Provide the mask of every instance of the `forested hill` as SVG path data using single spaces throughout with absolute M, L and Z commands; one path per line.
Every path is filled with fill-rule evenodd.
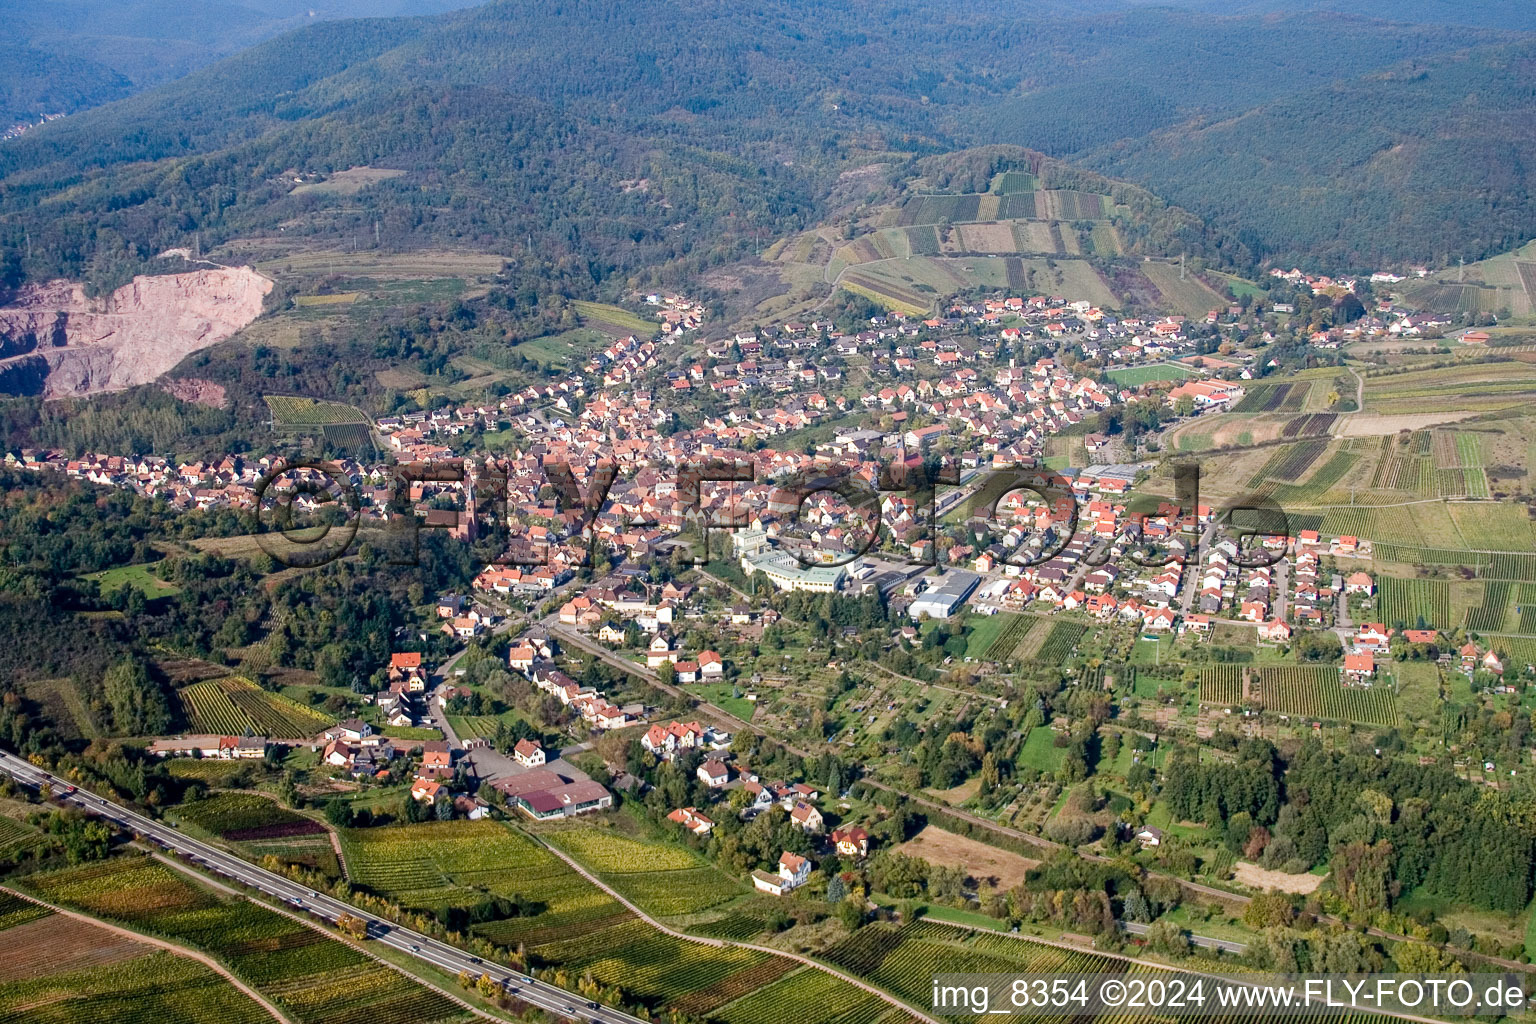
M 720 0 L 626 4 L 616 0 L 506 1 L 428 18 L 324 23 L 279 37 L 161 88 L 39 128 L 0 149 L 0 284 L 60 275 L 84 276 L 99 288 L 119 281 L 163 248 L 262 235 L 337 244 L 470 246 L 548 262 L 565 278 L 597 289 L 610 280 L 666 281 L 751 250 L 756 241 L 813 224 L 838 175 L 858 162 L 889 152 L 922 154 L 999 141 L 1059 154 L 1093 149 L 1200 118 L 1227 118 L 1300 89 L 1456 47 L 1485 47 L 1509 38 L 1481 30 L 1400 26 L 1329 15 L 1233 19 L 1161 9 L 1111 13 L 1076 5 L 1005 0 L 891 7 L 868 0 L 773 0 L 745 7 Z M 358 166 L 406 172 L 360 189 L 295 188 L 296 184 Z M 1395 236 L 1389 223 L 1344 241 L 1359 251 Z M 1417 234 L 1394 238 L 1404 257 L 1422 258 Z M 1481 255 L 1471 234 L 1453 239 L 1456 254 Z M 1211 217 L 1233 213 L 1184 198 L 1182 204 Z M 1262 231 L 1249 240 L 1258 256 L 1270 245 Z M 1514 157 L 1498 151 L 1484 156 L 1496 168 Z M 1178 182 L 1177 166 L 1146 168 Z
M 1531 140 L 1536 137 L 1536 41 L 1426 58 L 1271 101 L 1234 118 L 1162 130 L 1147 140 L 1117 143 L 1084 158 L 1095 169 L 1139 182 L 1288 264 L 1310 260 L 1360 266 L 1406 260 L 1448 264 L 1514 248 L 1536 236 L 1536 164 L 1531 159 Z
M 179 0 L 8 0 L 4 5 L 7 45 L 0 52 L 0 128 L 36 120 L 42 114 L 73 113 L 167 82 L 250 45 L 315 20 L 371 16 L 439 13 L 468 5 L 475 0 L 205 0 L 189 3 Z

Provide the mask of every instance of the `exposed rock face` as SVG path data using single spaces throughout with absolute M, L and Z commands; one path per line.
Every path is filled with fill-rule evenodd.
M 35 393 L 40 389 L 47 398 L 88 395 L 150 382 L 178 364 L 186 355 L 226 339 L 259 316 L 273 282 L 247 266 L 164 276 L 140 276 L 105 298 L 87 299 L 81 286 L 64 280 L 24 287 L 0 311 L 0 391 Z

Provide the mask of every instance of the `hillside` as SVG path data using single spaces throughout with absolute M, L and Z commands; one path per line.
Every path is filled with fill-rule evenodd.
M 521 4 L 499 3 L 427 18 L 310 24 L 147 93 L 35 129 L 0 150 L 0 283 L 82 276 L 96 292 L 119 286 L 164 248 L 255 238 L 290 246 L 471 247 L 543 263 L 583 291 L 678 280 L 817 222 L 838 175 L 880 153 L 921 154 L 1004 140 L 1059 154 L 1139 135 L 1198 116 L 1226 115 L 1363 68 L 1506 38 L 1480 31 L 1391 25 L 1336 16 L 1221 18 L 1165 10 L 1110 13 L 1077 5 L 991 0 L 965 7 L 888 8 L 859 0 L 777 1 L 746 10 L 725 3 L 620 5 L 608 0 L 576 0 L 528 18 Z M 354 190 L 300 189 L 357 166 L 405 172 Z M 1230 54 L 1264 52 L 1269 59 L 1235 73 Z M 1132 98 L 1123 84 L 1138 77 L 1164 85 Z M 1170 52 L 1188 59 L 1188 74 L 1167 75 Z
M 1526 42 L 1421 59 L 1279 99 L 1230 118 L 1185 124 L 1155 133 L 1150 140 L 1116 143 L 1081 158 L 1100 171 L 1138 181 L 1288 263 L 1317 260 L 1344 267 L 1427 262 L 1435 266 L 1481 258 L 1516 246 L 1536 235 L 1536 169 L 1526 157 L 1536 124 L 1531 98 L 1536 85 L 1536 43 Z
M 0 57 L 0 130 L 18 122 L 34 122 L 40 114 L 75 113 L 172 80 L 252 44 L 318 19 L 437 13 L 465 6 L 473 0 L 334 0 L 306 3 L 289 0 L 207 0 L 191 5 L 166 0 L 16 0 L 5 5 L 9 43 Z
M 927 314 L 948 295 L 975 290 L 1063 294 L 1114 310 L 1142 309 L 1201 317 L 1229 300 L 1198 279 L 1206 260 L 1221 265 L 1247 264 L 1252 257 L 1232 238 L 1209 231 L 1199 219 L 1136 186 L 1115 181 L 1030 150 L 1009 146 L 993 146 L 913 160 L 894 168 L 875 164 L 854 179 L 858 201 L 835 208 L 826 222 L 776 242 L 757 260 L 705 280 L 759 280 L 764 267 L 777 286 L 755 304 L 754 315 L 769 318 L 810 313 L 838 288 L 908 314 Z M 1192 256 L 1195 272 L 1181 275 L 1174 262 Z M 869 180 L 883 169 L 887 173 L 883 192 Z

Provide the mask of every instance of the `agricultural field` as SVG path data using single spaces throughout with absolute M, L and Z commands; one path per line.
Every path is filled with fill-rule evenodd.
M 148 600 L 180 594 L 180 588 L 155 576 L 152 571 L 153 562 L 115 567 L 86 575 L 81 578 L 96 582 L 102 595 L 112 593 L 125 586 L 136 587 Z
M 1535 274 L 1536 244 L 1528 243 L 1521 248 L 1452 270 L 1446 270 L 1425 279 L 1405 282 L 1402 287 L 1409 301 L 1427 308 L 1447 312 L 1485 312 L 1499 315 L 1503 310 L 1516 317 L 1536 312 Z
M 357 424 L 369 425 L 370 421 L 366 415 L 354 407 L 340 403 L 319 400 L 297 396 L 265 395 L 264 399 L 272 418 L 274 430 L 320 427 L 328 425 Z
M 1319 719 L 1352 722 L 1369 725 L 1392 726 L 1399 724 L 1396 703 L 1389 686 L 1380 681 L 1371 687 L 1346 687 L 1340 682 L 1339 669 L 1329 666 L 1269 666 L 1256 669 L 1254 693 L 1267 710 L 1273 713 Z
M 246 841 L 283 838 L 323 833 L 327 830 L 319 822 L 282 807 L 279 803 L 262 795 L 240 792 L 224 792 L 178 806 L 173 810 L 177 817 L 230 841 Z
M 1245 669 L 1241 666 L 1232 664 L 1220 664 L 1201 668 L 1199 676 L 1199 702 L 1227 706 L 1235 706 L 1242 703 L 1243 698 Z
M 1536 552 L 1536 533 L 1532 527 L 1532 521 L 1523 506 L 1500 502 L 1453 502 L 1448 505 L 1450 516 L 1466 547 L 1474 550 Z
M 1065 662 L 1087 630 L 1085 625 L 1079 622 L 1068 620 L 1055 620 L 1035 656 L 1037 660 L 1050 664 L 1061 664 Z
M 1177 381 L 1197 376 L 1195 372 L 1175 364 L 1167 363 L 1159 363 L 1146 366 L 1109 370 L 1105 375 L 1122 387 L 1135 387 L 1145 384 L 1168 381 Z
M 1036 616 L 999 614 L 995 619 L 1000 621 L 1000 628 L 995 637 L 987 647 L 983 655 L 986 659 L 994 661 L 1006 661 L 1011 659 L 1017 649 L 1036 625 L 1043 620 Z
M 1304 381 L 1281 383 L 1250 384 L 1241 400 L 1231 408 L 1235 413 L 1256 413 L 1301 412 L 1312 385 L 1310 381 Z
M 947 972 L 1017 974 L 1019 973 L 1116 972 L 1121 964 L 1106 957 L 1070 951 L 996 933 L 967 931 L 923 919 L 900 928 L 883 924 L 867 926 L 825 952 L 825 957 L 831 962 L 890 991 L 917 1005 L 932 1005 L 930 982 L 934 963 L 943 963 Z M 946 1017 L 957 1021 L 977 1018 Z
M 802 1024 L 809 1021 L 827 1024 L 873 1024 L 890 1012 L 890 1006 L 876 996 L 822 972 L 807 968 L 788 975 L 773 984 L 762 987 L 714 1011 L 713 1016 L 725 1024 Z
M 1503 631 L 1506 627 L 1514 594 L 1514 584 L 1507 581 L 1492 581 L 1484 584 L 1484 596 L 1480 606 L 1466 608 L 1465 626 L 1468 630 L 1482 633 Z
M 476 925 L 476 934 L 514 947 L 519 941 L 531 945 L 590 930 L 630 916 L 618 903 L 575 873 L 556 856 L 524 834 L 500 823 L 458 821 L 344 831 L 339 834 L 350 879 L 356 884 L 407 906 L 433 909 L 479 902 L 482 889 L 504 896 L 516 895 L 544 906 L 539 914 Z
M 1485 361 L 1401 372 L 1376 372 L 1365 376 L 1365 408 L 1376 414 L 1423 413 L 1427 410 L 1446 414 L 1441 423 L 1455 420 L 1459 412 L 1483 412 L 1528 406 L 1532 395 L 1536 395 L 1536 365 L 1513 361 Z
M 584 325 L 620 337 L 631 335 L 641 338 L 648 338 L 655 334 L 660 326 L 659 320 L 649 319 L 614 305 L 573 299 L 571 305 Z
M 179 691 L 184 713 L 193 732 L 238 736 L 248 733 L 282 739 L 300 739 L 312 736 L 333 724 L 334 719 L 287 697 L 264 690 L 244 678 L 232 677 L 195 683 Z
M 1179 313 L 1191 318 L 1204 318 L 1211 310 L 1224 309 L 1229 301 L 1192 273 L 1185 272 L 1184 279 L 1180 281 L 1180 268 L 1175 264 L 1153 261 L 1140 263 L 1139 268 L 1143 274 L 1160 292 L 1169 311 Z
M 1439 547 L 1459 535 L 1446 503 L 1438 501 L 1419 501 L 1414 503 L 1380 507 L 1359 505 L 1329 507 L 1323 519 L 1320 531 L 1328 536 L 1356 536 L 1398 545 L 1421 547 Z
M 554 830 L 545 834 L 545 838 L 599 875 L 608 884 L 649 913 L 663 917 L 698 913 L 745 893 L 743 886 L 683 848 L 629 838 L 608 829 L 589 826 Z
M 637 919 L 598 931 L 537 946 L 533 951 L 541 961 L 560 964 L 572 977 L 589 973 L 603 985 L 621 985 L 625 992 L 659 1009 L 681 1003 L 702 1012 L 751 988 L 760 978 L 782 974 L 782 958 L 761 951 L 731 947 L 715 947 L 670 936 Z M 808 969 L 807 984 L 821 977 L 834 991 L 859 990 L 822 972 Z M 710 1016 L 722 1016 L 716 1009 Z
M 1451 615 L 1450 585 L 1444 580 L 1409 580 L 1388 576 L 1378 578 L 1378 592 L 1375 612 L 1388 627 L 1451 629 L 1457 624 Z
M 146 857 L 121 856 L 106 862 L 30 876 L 22 883 L 50 901 L 154 933 L 216 957 L 236 975 L 282 1009 L 295 1024 L 330 1024 L 342 1020 L 366 1020 L 389 1024 L 414 1024 L 465 1019 L 466 1014 L 457 1004 L 380 963 L 357 948 L 241 897 L 226 897 L 202 887 L 171 868 Z

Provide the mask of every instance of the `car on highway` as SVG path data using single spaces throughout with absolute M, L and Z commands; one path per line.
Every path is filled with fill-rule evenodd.
M 409 948 L 413 952 L 420 952 L 420 947 L 415 944 L 411 944 Z

